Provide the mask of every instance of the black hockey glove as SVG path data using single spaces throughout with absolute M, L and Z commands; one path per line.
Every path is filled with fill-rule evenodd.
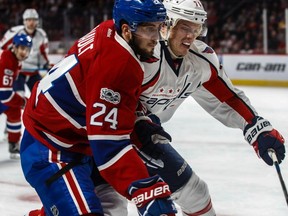
M 263 117 L 256 116 L 252 121 L 252 123 L 247 125 L 246 126 L 244 130 L 244 135 L 249 144 L 252 145 L 257 155 L 263 159 L 268 165 L 272 166 L 273 162 L 268 152 L 269 149 L 274 149 L 275 152 L 279 163 L 284 159 L 285 155 L 285 148 L 284 144 L 285 140 L 279 132 L 273 128 L 269 121 L 262 118 Z
M 132 133 L 132 137 L 133 137 L 132 141 L 136 141 L 136 144 L 138 148 L 140 148 L 147 145 L 154 144 L 166 144 L 172 141 L 172 139 L 170 135 L 166 132 L 164 130 L 160 125 L 153 122 L 151 120 L 149 117 L 143 117 L 138 120 L 135 124 L 134 129 Z M 155 119 L 155 115 L 153 115 L 154 117 Z
M 53 64 L 49 64 L 51 63 L 47 62 L 43 65 L 43 69 L 47 70 L 48 71 L 55 65 Z
M 131 141 L 137 148 L 139 152 L 139 150 L 144 152 L 152 157 L 157 158 L 163 153 L 158 148 L 157 149 L 155 144 L 167 144 L 172 141 L 172 139 L 170 135 L 166 132 L 164 130 L 161 126 L 161 125 L 155 123 L 151 121 L 151 119 L 155 119 L 156 120 L 160 123 L 159 119 L 156 115 L 152 115 L 151 118 L 150 118 L 146 116 L 138 118 L 138 120 L 135 124 L 134 129 L 131 135 Z

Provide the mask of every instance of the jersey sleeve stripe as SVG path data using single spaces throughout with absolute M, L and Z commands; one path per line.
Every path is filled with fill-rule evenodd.
M 115 140 L 113 141 L 123 140 L 130 139 L 130 135 L 126 134 L 127 135 L 88 135 L 88 139 L 91 140 Z
M 45 95 L 47 99 L 53 106 L 61 116 L 62 116 L 66 119 L 73 125 L 78 129 L 86 129 L 86 126 L 81 126 L 86 124 L 80 124 L 70 115 L 63 110 L 57 103 L 50 94 L 49 92 L 46 92 Z
M 98 166 L 99 171 L 101 171 L 105 169 L 106 169 L 114 164 L 124 155 L 133 148 L 132 145 L 129 145 L 125 147 L 117 154 L 107 162 L 105 164 Z
M 82 100 L 75 84 L 70 74 L 71 73 L 66 73 L 65 75 L 69 84 L 74 95 L 77 100 L 82 106 L 86 107 L 86 105 L 83 100 Z
M 214 95 L 223 103 L 224 102 L 234 109 L 237 112 L 248 122 L 255 116 L 254 113 L 248 105 L 231 90 L 223 80 L 217 75 L 217 71 L 214 67 L 210 65 L 212 75 L 209 81 L 209 82 L 204 83 L 203 86 Z
M 46 138 L 50 139 L 53 143 L 65 148 L 69 148 L 73 146 L 72 144 L 66 143 L 65 143 L 61 141 L 49 134 L 43 131 L 43 133 L 48 137 Z
M 12 100 L 12 99 L 15 94 L 16 93 L 12 91 L 12 88 L 10 92 L 8 89 L 4 89 L 7 91 L 2 91 L 2 89 L 0 89 L 0 99 L 2 103 L 7 103 Z

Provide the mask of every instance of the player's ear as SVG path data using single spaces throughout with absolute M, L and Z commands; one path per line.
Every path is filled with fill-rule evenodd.
M 132 36 L 130 29 L 128 24 L 122 24 L 121 28 L 122 32 L 121 30 L 122 34 L 122 36 L 127 42 L 131 40 Z

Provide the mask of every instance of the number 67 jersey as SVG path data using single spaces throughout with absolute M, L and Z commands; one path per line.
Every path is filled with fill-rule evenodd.
M 112 155 L 120 149 L 130 145 L 130 134 L 133 128 L 135 119 L 135 110 L 137 105 L 143 78 L 143 66 L 127 43 L 114 31 L 114 22 L 111 20 L 103 23 L 81 38 L 71 47 L 66 57 L 53 67 L 45 77 L 40 82 L 36 84 L 31 94 L 24 112 L 23 119 L 27 131 L 40 141 L 50 148 L 64 149 L 70 151 L 91 155 L 90 144 L 97 146 L 101 150 L 95 158 L 101 164 L 106 162 L 105 155 Z
M 19 107 L 23 105 L 23 98 L 19 95 L 14 92 L 13 88 L 13 84 L 18 75 L 21 68 L 21 64 L 17 59 L 15 55 L 13 54 L 11 50 L 4 50 L 0 51 L 0 103 L 4 104 L 5 105 L 15 107 Z

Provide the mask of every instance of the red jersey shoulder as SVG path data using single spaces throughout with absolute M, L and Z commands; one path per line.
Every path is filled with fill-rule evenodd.
M 1 54 L 0 61 L 1 67 L 15 71 L 14 70 L 18 71 L 16 70 L 20 69 L 20 64 L 16 57 L 12 52 L 11 50 L 3 50 L 3 52 Z
M 109 20 L 102 23 L 103 24 L 98 27 L 101 29 L 102 35 L 101 42 L 102 40 L 101 47 L 101 55 L 105 60 L 107 57 L 107 65 L 116 66 L 121 66 L 124 70 L 128 68 L 132 68 L 132 70 L 135 70 L 136 68 L 141 70 L 141 64 L 139 60 L 136 56 L 134 52 L 129 45 L 122 37 L 122 36 L 117 33 L 116 30 L 113 20 Z
M 103 41 L 103 39 L 108 38 L 113 38 L 115 33 L 114 25 L 113 22 L 107 21 L 105 21 L 97 26 L 88 33 L 76 41 L 73 45 L 68 51 L 68 55 L 73 53 L 77 55 L 77 56 L 81 58 L 85 58 L 93 56 L 99 51 L 102 46 L 102 42 L 103 43 L 107 46 L 106 42 Z
M 128 67 L 131 68 L 127 65 L 128 61 L 134 67 L 140 67 L 140 63 L 132 50 L 128 44 L 121 36 L 116 33 L 114 22 L 111 20 L 103 22 L 97 26 L 87 34 L 78 40 L 69 51 L 68 54 L 75 53 L 82 65 L 84 62 L 95 61 L 98 57 L 98 61 L 101 65 L 101 71 L 116 68 L 118 72 L 120 67 L 124 69 Z
M 112 82 L 116 82 L 124 78 L 130 80 L 130 78 L 135 79 L 135 75 L 141 79 L 143 75 L 141 64 L 128 44 L 121 36 L 116 33 L 115 26 L 112 20 L 107 21 L 103 22 L 90 31 L 89 33 L 79 39 L 71 48 L 67 54 L 74 54 L 77 56 L 79 65 L 81 66 L 75 68 L 75 71 L 79 69 L 84 73 L 89 73 L 93 77 L 97 76 L 97 80 L 100 76 L 105 80 L 109 79 L 111 83 Z

